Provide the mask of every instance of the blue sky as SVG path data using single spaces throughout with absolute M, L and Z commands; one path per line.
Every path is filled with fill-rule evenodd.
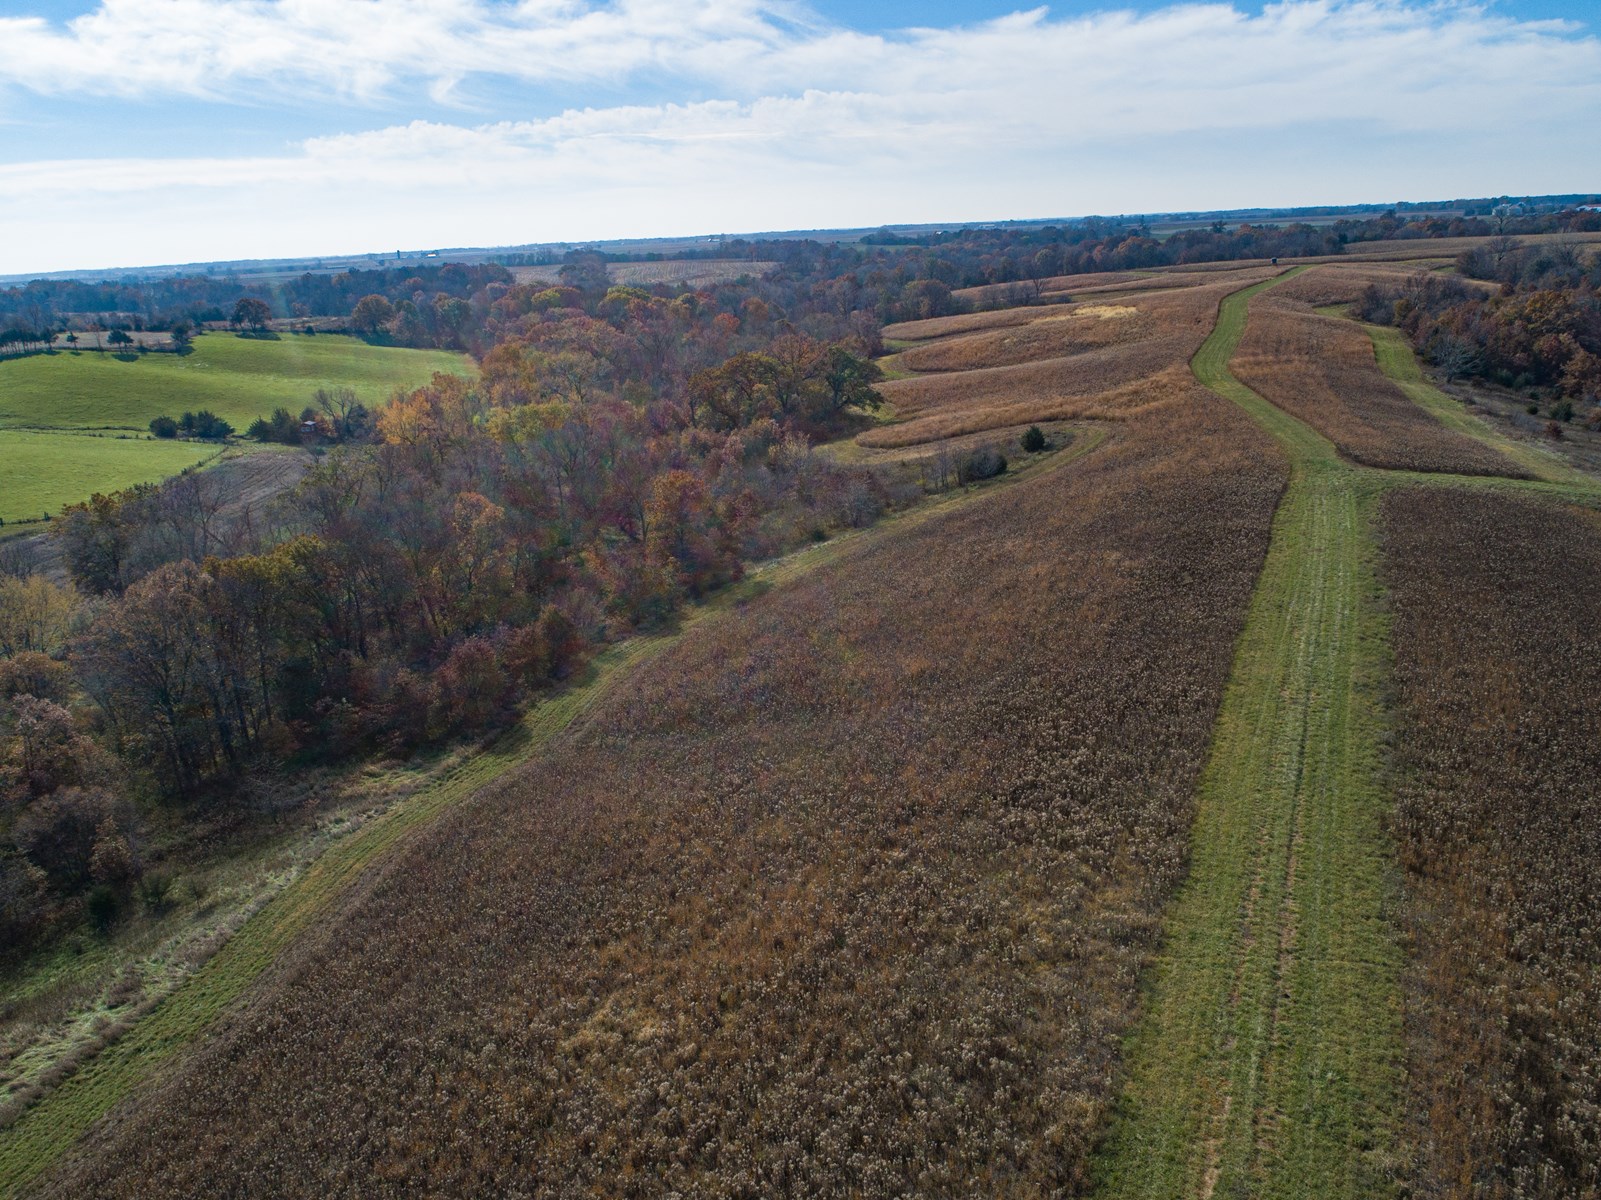
M 1601 24 L 1593 0 L 1321 0 L 1012 4 L 983 0 L 0 0 L 0 273 L 227 258 L 789 228 L 1592 190 L 1601 186 L 1593 145 L 1601 109 Z

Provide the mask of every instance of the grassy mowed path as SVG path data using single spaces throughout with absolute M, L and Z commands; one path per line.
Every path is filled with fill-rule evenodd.
M 214 1027 L 299 937 L 315 937 L 340 900 L 401 853 L 410 836 L 475 791 L 533 758 L 566 730 L 575 726 L 636 668 L 676 642 L 696 626 L 847 553 L 1085 456 L 1107 439 L 1105 428 L 1088 428 L 1061 452 L 1036 458 L 993 482 L 930 500 L 866 529 L 848 533 L 753 569 L 746 578 L 708 602 L 687 611 L 675 630 L 632 638 L 604 650 L 571 686 L 533 709 L 519 726 L 329 849 L 251 919 L 200 969 L 131 1029 L 0 1132 L 0 1198 L 19 1195 L 75 1145 L 98 1120 Z
M 1442 392 L 1426 379 L 1411 346 L 1398 328 L 1362 324 L 1373 344 L 1377 361 L 1382 371 L 1406 393 L 1411 400 L 1449 428 L 1495 449 L 1542 481 L 1586 487 L 1594 484 L 1595 480 L 1566 465 L 1555 453 L 1541 450 L 1503 435 L 1476 417 L 1461 403 Z
M 1399 1190 L 1399 1107 L 1404 1068 L 1398 932 L 1389 917 L 1399 884 L 1382 824 L 1391 801 L 1382 780 L 1389 653 L 1387 620 L 1375 572 L 1374 516 L 1385 488 L 1422 484 L 1531 491 L 1601 507 L 1598 482 L 1481 424 L 1428 382 L 1398 331 L 1367 326 L 1380 368 L 1443 424 L 1498 449 L 1539 478 L 1533 481 L 1372 470 L 1344 462 L 1327 439 L 1237 381 L 1228 370 L 1253 296 L 1296 271 L 1226 298 L 1215 330 L 1191 363 L 1199 382 L 1244 408 L 1290 455 L 1293 470 L 1227 689 L 1200 791 L 1189 876 L 1169 916 L 1165 947 L 1150 979 L 1146 1014 L 1125 1047 L 1128 1082 L 1097 1169 L 1102 1194 L 1109 1197 L 1385 1197 Z
M 1099 1169 L 1103 1195 L 1119 1197 L 1371 1197 L 1389 1194 L 1401 1063 L 1400 950 L 1388 914 L 1394 884 L 1381 820 L 1388 800 L 1380 779 L 1387 634 L 1373 575 L 1371 525 L 1377 490 L 1323 438 L 1236 381 L 1226 367 L 1244 328 L 1248 300 L 1274 280 L 1227 298 L 1215 330 L 1192 364 L 1198 380 L 1241 406 L 1280 441 L 1292 459 L 1292 474 L 1226 692 L 1198 802 L 1189 877 L 1169 917 L 1166 944 L 1151 981 L 1146 1015 L 1126 1048 L 1129 1081 Z

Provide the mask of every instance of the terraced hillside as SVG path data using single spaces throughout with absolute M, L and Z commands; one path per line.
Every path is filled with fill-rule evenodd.
M 1591 618 L 1601 486 L 1537 450 L 1509 442 L 1431 386 L 1396 335 L 1311 309 L 1399 268 L 1380 258 L 1341 266 L 1135 273 L 1058 303 L 892 326 L 890 416 L 840 453 L 927 455 L 1038 423 L 1077 440 L 1048 467 L 804 555 L 698 613 L 679 633 L 622 647 L 594 685 L 535 715 L 536 733 L 388 831 L 381 853 L 330 862 L 340 882 L 267 911 L 240 944 L 256 956 L 226 996 L 134 1033 L 128 1057 L 63 1088 L 0 1139 L 0 1190 L 46 1195 L 940 1195 L 1162 1197 L 1584 1196 L 1596 1192 L 1596 884 L 1587 785 L 1595 774 Z
M 1268 276 L 1268 272 L 1254 269 L 1208 276 L 1204 286 L 1168 287 L 1155 278 L 1141 292 L 1117 293 L 1117 298 L 944 318 L 888 327 L 886 338 L 916 342 L 892 360 L 900 376 L 879 388 L 897 421 L 860 435 L 858 442 L 869 447 L 895 447 L 1049 420 L 1089 419 L 1115 420 L 1165 404 L 1182 403 L 1194 384 L 1187 365 L 1213 328 L 1219 301 L 1231 292 Z

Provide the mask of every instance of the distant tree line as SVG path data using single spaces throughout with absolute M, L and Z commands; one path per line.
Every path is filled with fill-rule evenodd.
M 963 304 L 949 294 L 965 288 L 1078 274 L 1252 258 L 1290 258 L 1339 254 L 1348 245 L 1375 241 L 1601 230 L 1601 213 L 1569 210 L 1524 212 L 1519 205 L 1484 202 L 1481 213 L 1445 218 L 1398 211 L 1315 226 L 1303 222 L 1226 225 L 1223 221 L 1157 238 L 1146 222 L 1090 218 L 1058 226 L 955 229 L 908 236 L 885 231 L 854 243 L 729 239 L 701 249 L 643 256 L 686 261 L 733 258 L 777 262 L 778 268 L 751 290 L 765 302 L 790 312 L 817 305 L 843 312 L 864 312 L 883 323 L 959 311 Z M 272 319 L 348 318 L 353 332 L 376 341 L 482 352 L 485 317 L 516 281 L 504 264 L 415 263 L 331 273 L 308 272 L 280 282 L 247 281 L 234 277 L 127 278 L 117 282 L 39 281 L 0 290 L 0 325 L 16 330 L 21 341 L 63 327 L 67 314 L 99 316 L 108 328 L 167 329 L 176 324 L 227 323 L 260 333 Z M 621 255 L 582 249 L 564 254 L 558 284 L 589 295 L 607 289 L 606 265 Z M 507 261 L 552 260 L 550 252 L 510 254 Z M 656 285 L 647 293 L 670 299 L 676 289 Z M 249 300 L 248 317 L 238 307 Z

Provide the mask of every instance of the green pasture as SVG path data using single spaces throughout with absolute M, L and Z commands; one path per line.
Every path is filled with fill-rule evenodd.
M 435 372 L 469 373 L 475 368 L 466 356 L 450 352 L 371 346 L 357 339 L 336 335 L 283 335 L 276 341 L 213 333 L 197 338 L 189 354 L 114 355 L 92 351 L 65 352 L 0 362 L 0 518 L 10 524 L 39 518 L 92 495 L 161 479 L 215 456 L 216 445 L 152 440 L 147 433 L 150 421 L 161 414 L 177 418 L 185 411 L 210 410 L 230 422 L 239 433 L 280 405 L 298 414 L 321 387 L 351 386 L 370 408 L 383 403 L 395 389 L 423 384 Z
M 5 429 L 0 428 L 0 520 L 9 525 L 40 520 L 46 513 L 55 514 L 65 505 L 94 494 L 158 481 L 217 455 L 220 448 L 212 443 L 159 441 L 153 439 Z
M 0 428 L 96 429 L 146 431 L 153 417 L 207 409 L 226 419 L 241 433 L 254 419 L 281 405 L 298 414 L 319 387 L 352 386 L 369 407 L 385 401 L 396 387 L 416 387 L 437 371 L 465 373 L 472 369 L 469 359 L 457 353 L 372 346 L 352 337 L 284 334 L 277 340 L 248 339 L 218 332 L 197 338 L 188 354 L 155 353 L 119 356 L 89 351 L 34 356 L 0 363 Z

